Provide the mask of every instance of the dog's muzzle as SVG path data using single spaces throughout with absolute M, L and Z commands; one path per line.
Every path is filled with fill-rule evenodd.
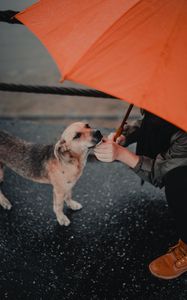
M 93 141 L 96 145 L 97 144 L 102 140 L 103 136 L 99 130 L 95 130 L 97 131 L 93 131 Z

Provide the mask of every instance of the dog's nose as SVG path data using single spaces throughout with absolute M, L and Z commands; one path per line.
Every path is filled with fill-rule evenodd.
M 97 130 L 93 132 L 93 137 L 99 140 L 101 140 L 103 136 L 102 135 L 100 131 L 98 130 Z

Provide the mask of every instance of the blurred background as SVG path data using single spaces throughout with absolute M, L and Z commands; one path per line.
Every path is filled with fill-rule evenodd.
M 128 106 L 127 102 L 112 99 L 92 98 L 73 96 L 50 95 L 2 92 L 0 90 L 0 118 L 5 120 L 16 119 L 32 120 L 34 122 L 46 122 L 61 123 L 65 125 L 75 121 L 83 120 L 87 120 L 92 126 L 110 128 L 117 128 Z M 56 65 L 47 51 L 37 38 L 23 25 L 11 24 L 0 22 L 0 82 L 31 85 L 45 85 L 52 86 L 86 88 L 80 85 L 67 81 L 66 80 L 63 84 L 59 83 L 60 78 L 60 74 Z M 11 10 L 20 11 L 26 8 L 36 2 L 36 0 L 0 0 L 0 10 Z M 130 118 L 136 117 L 139 113 L 138 109 L 134 108 Z

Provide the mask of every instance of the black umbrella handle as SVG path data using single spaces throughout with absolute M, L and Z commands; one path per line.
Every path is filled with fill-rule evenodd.
M 131 111 L 134 105 L 132 104 L 130 104 L 126 113 L 122 121 L 122 122 L 119 127 L 116 131 L 114 138 L 114 141 L 118 140 L 117 139 L 122 133 L 124 126 L 125 125 Z

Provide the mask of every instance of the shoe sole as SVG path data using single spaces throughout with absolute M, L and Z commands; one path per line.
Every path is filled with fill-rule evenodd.
M 157 274 L 152 271 L 150 267 L 149 268 L 149 269 L 152 275 L 155 275 L 153 276 L 157 277 L 161 279 L 165 279 L 168 280 L 177 278 L 178 277 L 184 273 L 187 272 L 187 270 L 183 271 L 180 273 L 174 276 L 162 276 Z

